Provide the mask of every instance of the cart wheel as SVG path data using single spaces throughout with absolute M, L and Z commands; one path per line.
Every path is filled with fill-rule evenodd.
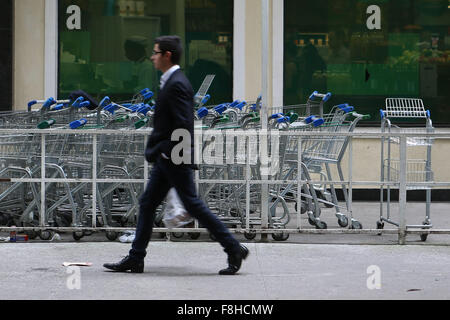
M 84 234 L 84 232 L 82 231 L 76 231 L 75 233 L 74 231 L 72 235 L 75 241 L 78 241 L 83 238 Z
M 127 227 L 128 218 L 124 218 L 120 219 L 119 223 L 121 227 Z
M 316 192 L 318 198 L 325 201 L 328 201 L 325 195 L 322 191 L 317 191 L 319 192 Z M 326 203 L 322 203 L 326 206 L 325 207 L 329 208 L 333 208 L 335 206 L 332 204 Z
M 114 231 L 106 231 L 106 238 L 111 241 L 113 241 L 117 239 L 118 235 L 118 233 Z
M 339 226 L 343 227 L 347 227 L 348 225 L 348 218 L 345 216 L 341 216 L 338 218 L 338 222 Z
M 427 240 L 428 234 L 429 233 L 423 233 L 425 234 L 420 234 L 420 237 L 421 241 L 425 242 Z M 424 220 L 423 225 L 428 225 L 430 224 L 429 221 L 425 221 Z
M 316 224 L 315 220 L 314 220 L 310 218 L 308 218 L 308 221 L 311 226 L 316 226 Z
M 234 208 L 233 208 L 229 211 L 230 215 L 230 216 L 234 217 L 238 217 L 239 216 L 239 212 L 238 209 Z
M 195 240 L 199 238 L 200 237 L 200 233 L 196 232 L 191 232 L 187 234 L 189 235 L 189 237 L 193 240 Z
M 335 207 L 335 205 L 327 203 L 324 203 L 325 207 L 327 208 L 331 208 Z M 326 199 L 323 200 L 328 201 Z
M 183 237 L 184 235 L 184 233 L 182 232 L 173 232 L 172 231 L 171 236 L 178 239 Z
M 39 236 L 42 240 L 50 240 L 52 236 L 52 232 L 48 230 L 42 230 L 44 231 L 40 231 Z
M 306 208 L 304 204 L 305 203 L 301 203 L 300 214 L 302 214 L 306 213 Z M 297 211 L 297 202 L 295 202 L 294 207 L 296 213 Z
M 380 221 L 377 221 L 376 224 L 376 228 L 379 229 L 383 229 L 384 227 L 384 223 Z M 379 235 L 383 234 L 381 233 L 381 232 L 377 234 Z
M 284 233 L 280 232 L 282 233 L 274 233 L 272 234 L 272 238 L 277 241 L 284 241 L 288 239 L 289 238 L 289 234 L 288 233 Z
M 209 236 L 212 241 L 217 241 L 217 239 L 214 235 L 210 233 L 210 235 Z
M 351 229 L 361 229 L 363 228 L 361 223 L 359 221 L 353 220 L 352 222 Z
M 244 232 L 244 237 L 249 240 L 253 240 L 256 236 L 256 232 L 255 231 L 252 231 L 248 232 Z
M 314 225 L 316 225 L 316 229 L 327 229 L 327 224 L 323 221 L 319 221 Z

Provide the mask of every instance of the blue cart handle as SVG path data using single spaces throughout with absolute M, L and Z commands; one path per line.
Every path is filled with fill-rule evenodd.
M 318 94 L 318 91 L 315 91 L 310 95 L 309 100 L 314 100 L 316 95 Z
M 304 119 L 304 122 L 308 124 L 312 123 L 314 127 L 317 127 L 323 124 L 324 123 L 324 119 L 322 118 L 320 118 L 314 115 L 312 115 Z
M 78 97 L 72 104 L 72 107 L 77 108 L 79 108 L 81 103 L 84 101 L 84 98 L 82 96 Z
M 37 104 L 37 100 L 31 100 L 33 101 L 29 101 L 28 104 L 28 111 L 31 111 L 31 107 L 36 104 Z
M 43 109 L 47 109 L 51 107 L 52 105 L 56 104 L 56 100 L 52 97 L 51 97 L 47 99 L 44 103 L 42 107 Z
M 102 109 L 112 114 L 113 116 L 116 109 L 117 109 L 115 105 L 114 104 L 110 104 L 106 106 Z
M 72 101 L 68 100 L 55 100 L 54 98 L 50 98 L 46 100 L 35 100 L 29 101 L 27 105 L 28 107 L 28 111 L 31 111 L 31 107 L 36 104 L 47 104 L 46 107 L 47 108 L 55 104 L 68 104 Z
M 144 95 L 149 92 L 151 92 L 149 88 L 146 88 L 142 89 L 139 93 L 139 94 Z
M 345 104 L 341 104 L 336 106 L 340 109 L 345 113 L 353 112 L 354 108 L 353 106 L 349 106 L 346 102 Z
M 201 102 L 202 104 L 206 104 L 209 100 L 210 99 L 210 95 L 208 94 L 204 96 Z
M 277 120 L 277 123 L 285 123 L 289 122 L 289 118 L 285 116 L 281 116 L 283 117 L 277 118 L 276 122 Z
M 137 112 L 142 114 L 145 115 L 151 110 L 150 106 L 148 105 L 142 105 L 144 106 L 140 106 L 137 110 Z
M 83 102 L 79 104 L 79 108 L 81 108 L 85 107 L 85 108 L 89 107 L 91 103 L 89 102 L 91 101 L 83 101 Z
M 247 104 L 245 103 L 247 102 L 243 101 L 241 102 L 234 107 L 242 111 L 243 107 Z
M 87 123 L 87 119 L 83 118 L 84 119 L 76 120 L 74 121 L 69 124 L 69 125 L 71 129 L 75 129 L 79 128 L 83 126 Z
M 105 108 L 103 107 L 107 106 L 111 104 L 111 101 L 109 97 L 107 96 L 105 96 L 101 101 L 99 105 L 100 108 Z
M 143 94 L 144 99 L 147 100 L 151 99 L 154 95 L 155 94 L 151 91 L 148 92 L 144 93 L 146 94 Z
M 323 118 L 316 118 L 313 122 L 313 126 L 315 127 L 319 127 L 320 126 L 325 122 Z
M 231 103 L 230 103 L 229 107 L 232 108 L 236 106 L 240 103 L 240 100 L 236 100 L 234 101 Z
M 276 114 L 272 114 L 269 118 L 269 120 L 272 119 L 276 119 L 281 117 L 284 115 L 281 113 L 274 113 Z
M 329 100 L 331 98 L 332 94 L 329 92 L 325 94 L 317 93 L 319 92 L 315 91 L 310 95 L 309 99 L 311 100 L 315 100 L 316 98 L 320 98 L 325 102 Z
M 223 104 L 219 105 L 215 107 L 214 108 L 214 109 L 217 113 L 221 115 L 223 112 L 227 110 L 227 104 Z
M 206 116 L 209 114 L 207 113 L 209 113 L 207 108 L 205 107 L 200 108 L 197 112 L 198 118 L 201 119 Z

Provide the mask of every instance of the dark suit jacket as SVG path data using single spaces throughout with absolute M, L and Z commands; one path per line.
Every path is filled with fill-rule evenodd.
M 155 162 L 162 152 L 170 158 L 173 147 L 180 142 L 171 142 L 171 137 L 174 130 L 182 128 L 188 130 L 191 135 L 191 164 L 194 164 L 194 106 L 193 102 L 194 94 L 191 84 L 182 71 L 178 68 L 170 77 L 166 82 L 163 88 L 159 93 L 156 103 L 154 118 L 154 128 L 148 141 L 145 153 L 146 160 L 150 162 Z

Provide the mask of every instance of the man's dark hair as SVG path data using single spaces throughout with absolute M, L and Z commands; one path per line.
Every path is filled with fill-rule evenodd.
M 176 36 L 161 36 L 157 38 L 156 38 L 154 42 L 154 43 L 159 45 L 159 47 L 160 51 L 164 52 L 168 51 L 172 53 L 171 60 L 172 64 L 179 64 L 183 50 L 180 37 Z

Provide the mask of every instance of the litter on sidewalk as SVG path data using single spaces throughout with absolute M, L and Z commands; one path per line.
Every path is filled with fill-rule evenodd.
M 63 264 L 61 264 L 65 267 L 72 266 L 88 266 L 86 267 L 92 266 L 92 263 L 86 262 L 63 262 Z

